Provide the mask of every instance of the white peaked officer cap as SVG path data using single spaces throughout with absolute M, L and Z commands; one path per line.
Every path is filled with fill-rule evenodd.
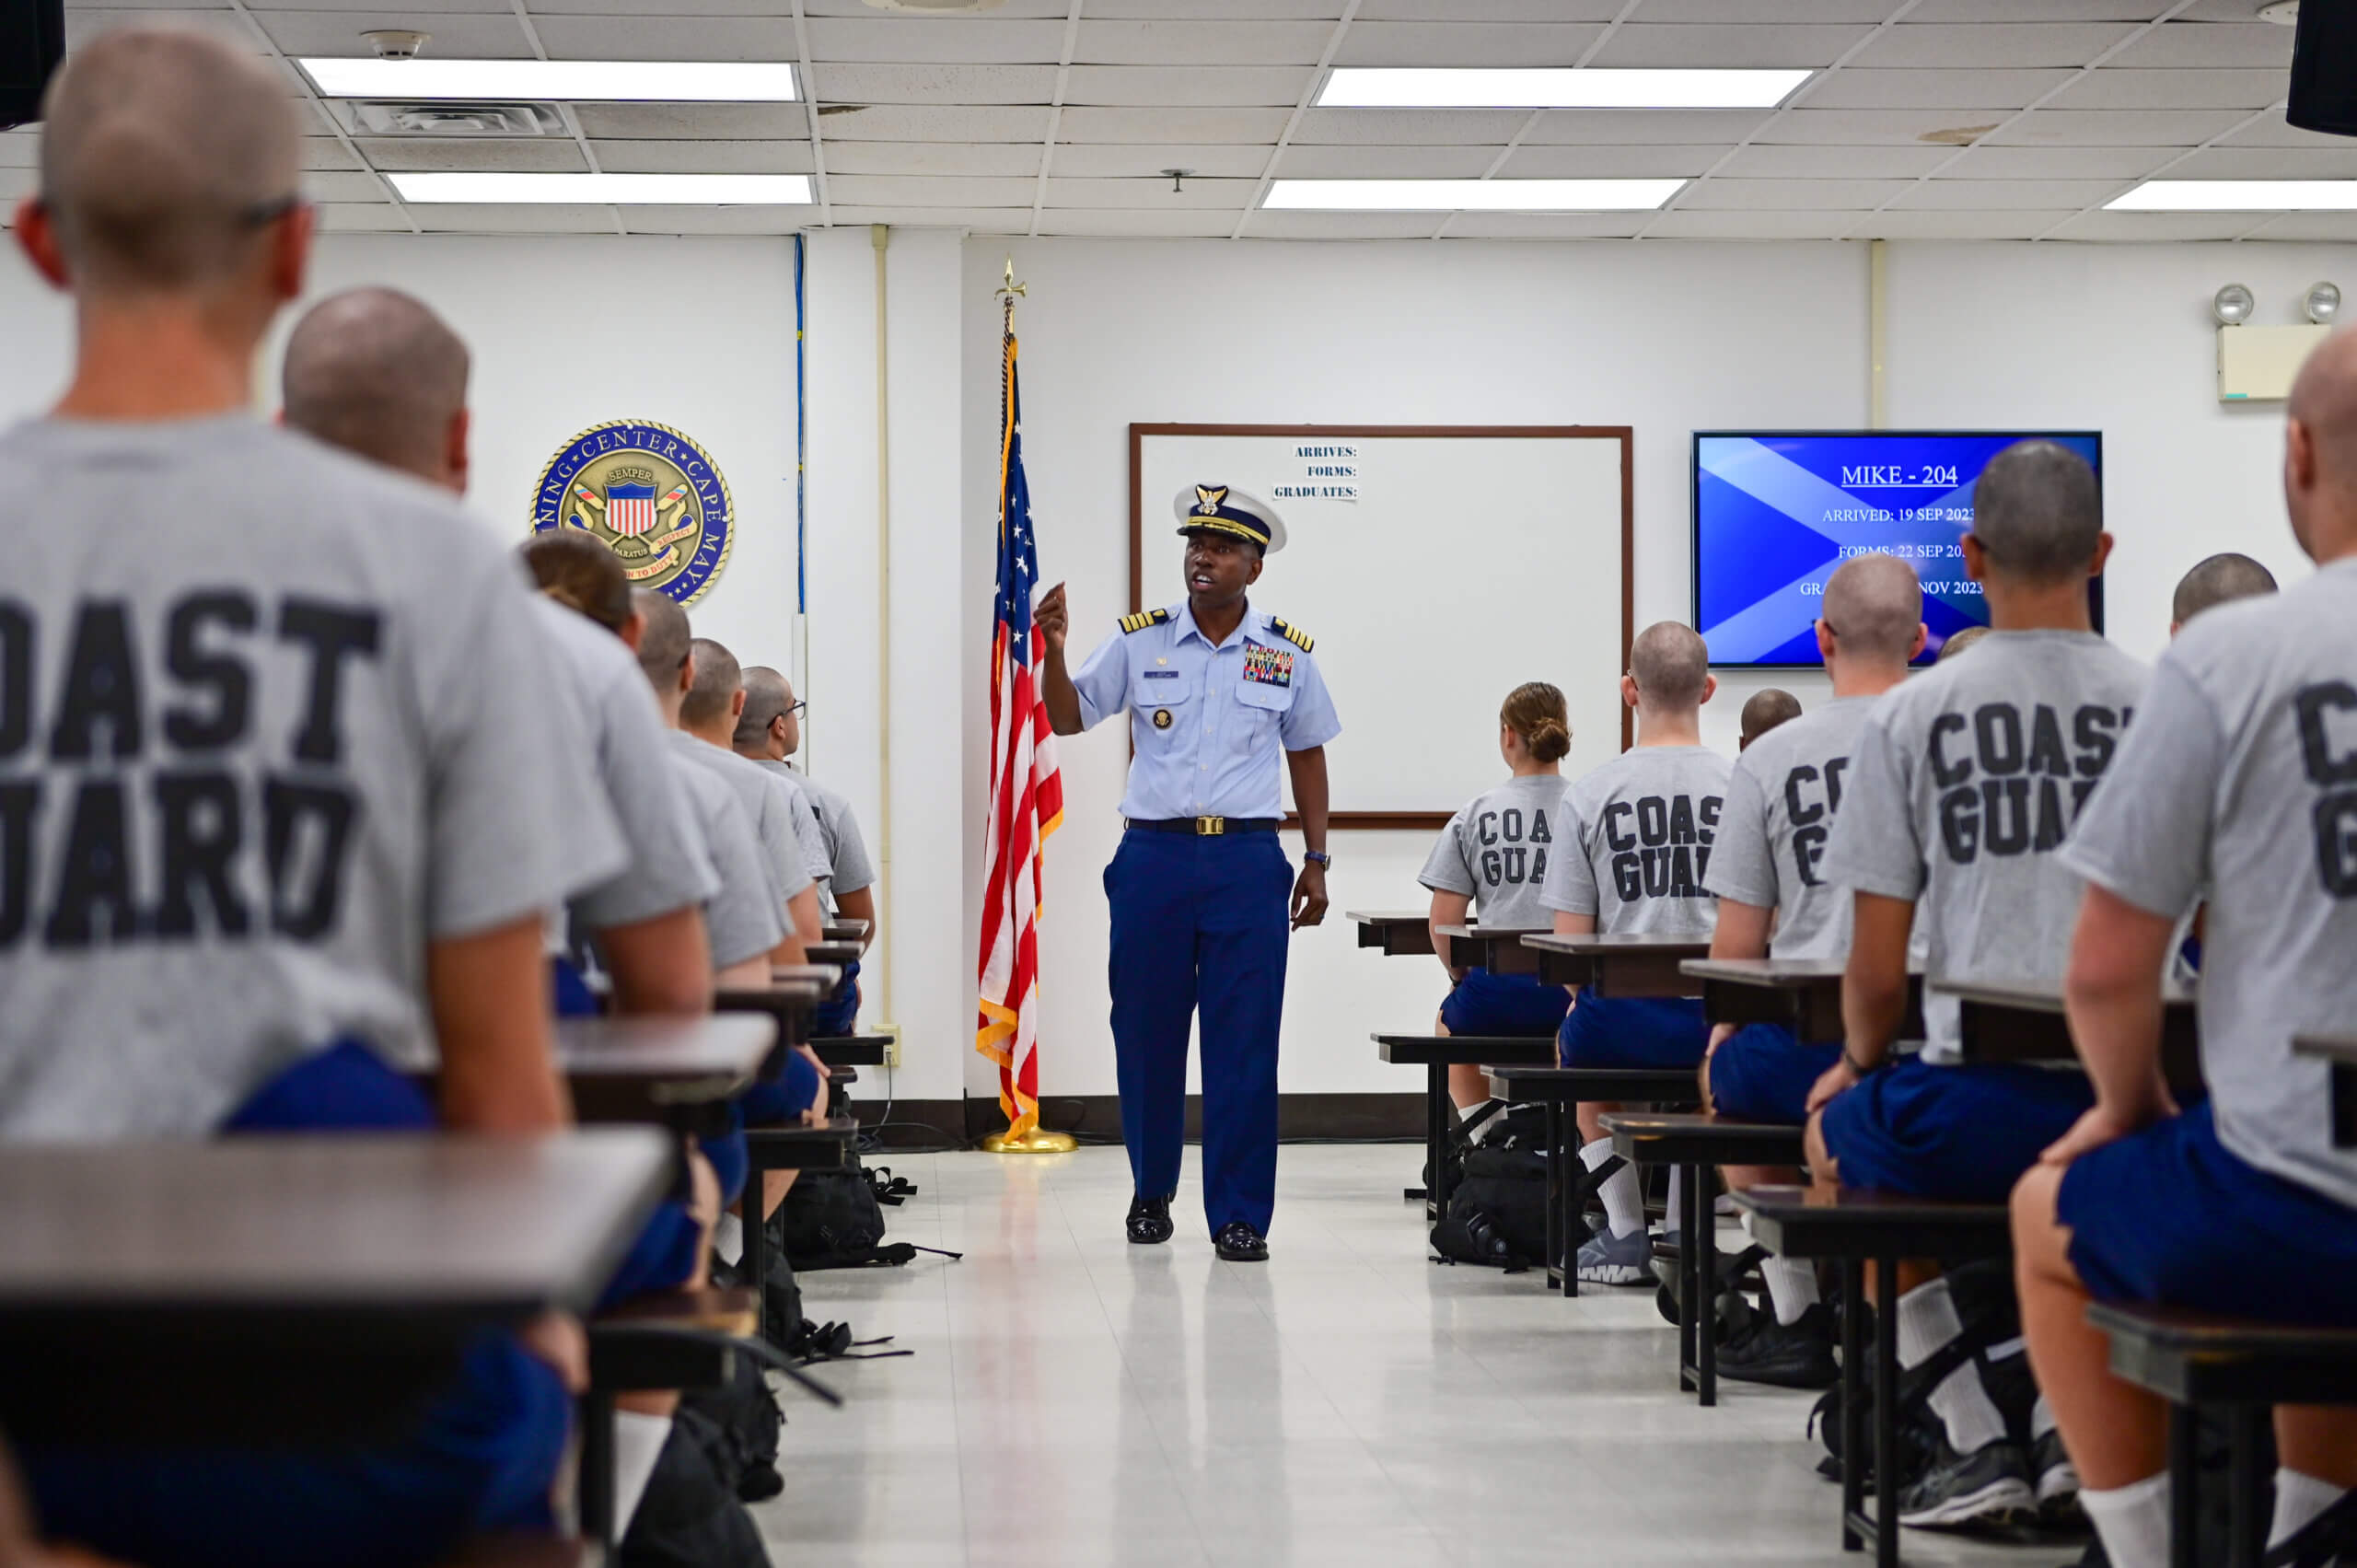
M 1264 556 L 1283 549 L 1286 540 L 1285 526 L 1273 507 L 1262 500 L 1224 484 L 1198 484 L 1182 488 L 1174 498 L 1173 508 L 1182 535 L 1199 530 L 1217 532 L 1245 539 L 1260 546 Z

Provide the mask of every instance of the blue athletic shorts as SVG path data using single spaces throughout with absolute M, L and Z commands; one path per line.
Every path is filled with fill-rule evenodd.
M 1885 1067 L 1828 1103 L 1821 1113 L 1821 1132 L 1845 1188 L 1884 1190 L 1928 1199 L 1988 1202 L 2006 1202 L 2014 1182 L 2095 1103 L 2091 1085 L 2080 1071 L 2011 1063 L 1938 1066 L 1910 1059 Z
M 2091 1295 L 2113 1302 L 2159 1304 L 2291 1323 L 2344 1325 L 2357 1320 L 2357 1211 L 2293 1181 L 2252 1167 L 2221 1144 L 2208 1102 L 2152 1128 L 2082 1156 L 2068 1167 L 2059 1190 L 2058 1218 L 2072 1230 L 2070 1260 Z
M 549 1494 L 568 1441 L 572 1404 L 560 1378 L 505 1333 L 485 1331 L 474 1341 L 455 1380 L 402 1442 L 341 1451 L 251 1451 L 115 1446 L 27 1447 L 20 1456 L 43 1532 L 149 1568 L 307 1568 L 329 1560 L 360 1568 L 424 1568 L 447 1556 L 460 1539 L 472 1533 L 551 1530 Z M 423 1130 L 436 1124 L 426 1097 L 361 1044 L 345 1040 L 295 1065 L 258 1090 L 224 1126 L 225 1132 Z
M 1562 987 L 1542 983 L 1533 975 L 1495 975 L 1478 966 L 1468 970 L 1439 1008 L 1442 1025 L 1451 1036 L 1494 1037 L 1542 1037 L 1558 1031 L 1571 999 Z
M 1716 1114 L 1743 1120 L 1796 1125 L 1805 1122 L 1807 1096 L 1818 1078 L 1839 1060 L 1841 1047 L 1836 1042 L 1800 1043 L 1790 1030 L 1777 1024 L 1754 1024 L 1740 1028 L 1711 1054 L 1706 1071 L 1711 1102 Z
M 855 1032 L 861 999 L 857 981 L 861 964 L 855 959 L 843 967 L 842 978 L 836 991 L 814 1010 L 811 1031 L 814 1038 L 832 1038 L 851 1035 Z
M 772 1126 L 795 1122 L 816 1103 L 819 1086 L 819 1069 L 800 1051 L 786 1051 L 783 1069 L 775 1077 L 752 1084 L 739 1100 L 745 1124 L 751 1127 Z
M 600 1012 L 598 1002 L 577 966 L 565 957 L 555 957 L 550 960 L 552 1013 L 558 1017 L 594 1016 Z
M 1559 1063 L 1565 1067 L 1691 1068 L 1702 1062 L 1710 1030 L 1699 998 L 1605 998 L 1584 987 L 1563 1019 L 1558 1034 Z
M 742 1105 L 731 1102 L 729 1131 L 700 1139 L 698 1144 L 714 1171 L 724 1208 L 736 1202 L 749 1179 L 749 1158 L 745 1133 L 746 1119 Z

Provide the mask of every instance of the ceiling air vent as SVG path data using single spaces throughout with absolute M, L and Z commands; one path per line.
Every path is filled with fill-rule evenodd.
M 551 104 L 532 102 L 410 102 L 355 99 L 337 102 L 352 133 L 372 136 L 518 137 L 568 134 L 559 111 Z

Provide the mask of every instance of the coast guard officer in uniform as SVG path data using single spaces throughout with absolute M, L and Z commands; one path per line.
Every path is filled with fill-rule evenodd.
M 1045 645 L 1043 696 L 1055 734 L 1072 736 L 1127 709 L 1134 751 L 1121 808 L 1129 828 L 1104 877 L 1110 905 L 1112 1013 L 1123 1126 L 1135 1189 L 1126 1225 L 1132 1242 L 1160 1243 L 1173 1234 L 1168 1207 L 1179 1177 L 1190 1016 L 1201 1013 L 1205 1214 L 1220 1258 L 1237 1261 L 1265 1261 L 1276 1165 L 1278 1039 L 1290 927 L 1318 924 L 1326 911 L 1328 783 L 1322 747 L 1341 730 L 1306 634 L 1247 602 L 1269 554 L 1283 547 L 1285 528 L 1271 506 L 1225 485 L 1186 488 L 1173 504 L 1184 537 L 1185 601 L 1127 617 L 1073 675 L 1064 662 L 1068 613 L 1062 584 L 1043 597 L 1034 616 Z M 1276 833 L 1283 810 L 1277 761 L 1284 754 L 1306 842 L 1306 863 L 1295 879 Z

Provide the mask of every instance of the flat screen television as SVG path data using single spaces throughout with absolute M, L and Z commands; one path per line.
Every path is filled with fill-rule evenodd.
M 1694 624 L 1706 640 L 1713 667 L 1794 668 L 1822 666 L 1813 633 L 1824 584 L 1848 555 L 1880 551 L 1909 558 L 1923 582 L 1929 642 L 1918 663 L 1930 663 L 1947 636 L 1989 619 L 1980 587 L 1965 573 L 1959 540 L 1971 528 L 1973 482 L 1994 454 L 2025 438 L 2050 439 L 2081 454 L 2102 477 L 2101 436 L 2096 432 L 1748 431 L 1694 433 L 1692 494 Z M 2091 608 L 2098 632 L 2103 624 L 2100 578 L 2090 582 Z

